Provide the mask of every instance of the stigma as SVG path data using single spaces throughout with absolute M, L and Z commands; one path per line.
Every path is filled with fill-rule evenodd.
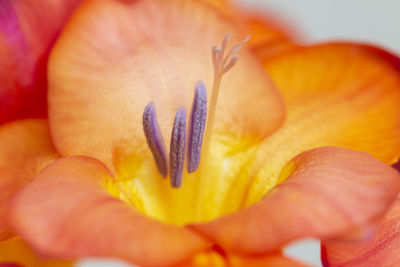
M 171 187 L 178 188 L 182 185 L 185 158 L 188 173 L 193 173 L 199 168 L 202 155 L 206 158 L 210 149 L 211 135 L 216 111 L 217 101 L 223 75 L 231 69 L 238 61 L 238 53 L 242 46 L 249 40 L 249 35 L 240 43 L 235 45 L 225 54 L 230 35 L 227 34 L 219 46 L 213 46 L 211 51 L 214 74 L 211 99 L 208 109 L 207 106 L 208 102 L 206 86 L 202 80 L 197 81 L 195 85 L 193 101 L 187 130 L 186 115 L 186 109 L 182 106 L 177 110 L 171 133 L 170 144 L 169 159 L 167 155 L 165 143 L 157 119 L 155 106 L 153 102 L 148 103 L 144 110 L 142 121 L 144 134 L 149 148 L 151 152 L 160 175 L 165 178 L 169 175 Z

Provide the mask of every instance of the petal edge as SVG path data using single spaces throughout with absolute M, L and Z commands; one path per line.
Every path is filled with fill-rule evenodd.
M 347 231 L 353 227 L 366 224 L 377 216 L 381 215 L 394 200 L 400 188 L 400 177 L 396 170 L 380 162 L 367 154 L 337 147 L 325 147 L 304 152 L 292 160 L 287 166 L 283 174 L 289 176 L 287 180 L 271 191 L 259 202 L 248 208 L 209 223 L 190 226 L 206 236 L 226 250 L 238 253 L 255 255 L 272 251 L 289 242 L 299 238 L 306 237 L 329 238 Z M 340 196 L 335 192 L 341 192 Z

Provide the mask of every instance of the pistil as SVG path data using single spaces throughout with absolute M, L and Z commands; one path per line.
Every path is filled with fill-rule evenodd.
M 224 55 L 228 41 L 229 43 L 230 36 L 228 33 L 224 38 L 220 46 L 212 46 L 212 59 L 214 70 L 214 75 L 211 99 L 206 126 L 205 131 L 204 141 L 203 156 L 206 157 L 209 153 L 210 146 L 215 116 L 218 96 L 221 85 L 222 78 L 224 74 L 232 68 L 236 63 L 238 59 L 238 53 L 242 46 L 248 41 L 250 37 L 248 36 L 240 43 L 232 47 L 225 57 Z

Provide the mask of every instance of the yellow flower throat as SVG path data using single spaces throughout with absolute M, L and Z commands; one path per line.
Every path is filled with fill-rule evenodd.
M 212 46 L 212 59 L 214 70 L 214 76 L 211 99 L 207 110 L 207 92 L 204 84 L 201 80 L 196 83 L 193 104 L 187 128 L 186 125 L 186 111 L 183 106 L 178 108 L 172 129 L 169 158 L 167 154 L 166 146 L 157 121 L 156 108 L 152 101 L 145 108 L 143 115 L 143 129 L 147 142 L 147 146 L 136 141 L 130 141 L 122 142 L 115 150 L 124 150 L 123 157 L 117 158 L 118 174 L 116 181 L 118 190 L 114 190 L 113 194 L 134 206 L 138 211 L 163 222 L 179 225 L 190 223 L 207 221 L 235 211 L 243 207 L 243 199 L 246 194 L 247 182 L 247 169 L 251 162 L 251 155 L 254 151 L 254 140 L 239 138 L 235 136 L 213 131 L 213 126 L 216 110 L 218 95 L 223 75 L 231 69 L 237 61 L 240 48 L 248 41 L 248 37 L 242 42 L 234 46 L 226 53 L 226 49 L 230 36 L 226 35 L 220 46 Z

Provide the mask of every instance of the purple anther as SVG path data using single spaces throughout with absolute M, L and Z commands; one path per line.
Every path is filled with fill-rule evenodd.
M 206 88 L 203 81 L 199 80 L 196 84 L 195 89 L 195 93 L 191 113 L 188 136 L 188 149 L 187 153 L 188 157 L 187 166 L 188 172 L 191 173 L 197 170 L 200 164 L 201 150 L 203 139 L 207 114 L 207 93 Z
M 179 188 L 182 183 L 182 176 L 185 156 L 186 136 L 186 110 L 182 105 L 178 110 L 176 114 L 174 122 L 171 136 L 170 151 L 170 182 L 172 187 Z
M 145 108 L 143 115 L 143 128 L 148 145 L 152 153 L 159 172 L 164 178 L 168 175 L 167 158 L 167 154 L 163 137 L 156 117 L 156 112 L 154 103 L 150 102 Z

